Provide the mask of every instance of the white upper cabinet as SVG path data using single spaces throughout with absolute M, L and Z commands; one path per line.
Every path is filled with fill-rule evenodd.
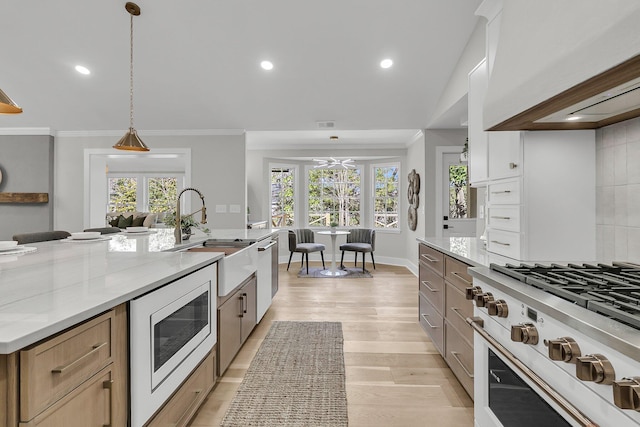
M 468 151 L 469 179 L 472 186 L 477 186 L 488 179 L 487 134 L 482 127 L 482 115 L 484 99 L 488 85 L 488 72 L 486 60 L 483 59 L 469 74 L 468 107 Z
M 504 131 L 498 132 L 487 132 L 488 140 L 488 176 L 490 180 L 520 176 L 522 173 L 522 139 L 521 132 Z

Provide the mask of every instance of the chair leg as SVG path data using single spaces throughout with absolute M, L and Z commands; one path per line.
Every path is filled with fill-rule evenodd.
M 301 259 L 301 268 L 300 266 L 301 270 L 304 266 L 305 253 L 303 251 Z
M 357 264 L 358 252 L 354 252 L 355 256 L 354 265 L 354 267 L 357 267 Z
M 290 255 L 287 267 L 287 272 L 289 269 L 292 258 L 294 252 L 290 252 Z
M 375 270 L 376 266 L 375 268 L 375 262 L 373 252 L 371 252 L 372 263 Z
M 365 268 L 366 260 L 366 255 L 364 251 L 362 254 L 363 270 L 363 274 L 366 270 Z
M 306 253 L 306 271 L 308 276 L 309 272 L 309 261 L 308 256 L 309 258 L 309 253 Z
M 323 251 L 319 251 L 321 252 L 321 256 L 323 268 L 323 270 L 326 269 L 325 264 L 323 253 Z
M 341 259 L 340 264 L 340 268 L 343 269 L 344 269 L 343 261 L 344 259 L 344 251 L 342 251 Z

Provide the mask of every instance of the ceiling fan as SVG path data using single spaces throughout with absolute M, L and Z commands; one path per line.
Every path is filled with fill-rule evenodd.
M 328 159 L 314 159 L 312 160 L 319 163 L 313 167 L 316 168 L 332 168 L 337 166 L 341 166 L 345 169 L 351 168 L 355 168 L 355 165 L 353 164 L 354 160 L 350 159 L 340 160 L 331 157 Z

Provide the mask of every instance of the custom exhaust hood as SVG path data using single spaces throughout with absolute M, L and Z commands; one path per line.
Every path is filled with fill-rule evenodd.
M 594 129 L 640 116 L 640 32 L 637 27 L 640 20 L 640 1 L 618 0 L 567 0 L 560 2 L 553 0 L 538 0 L 534 2 L 515 0 L 505 2 L 500 17 L 499 37 L 484 106 L 484 129 L 489 130 L 531 130 Z

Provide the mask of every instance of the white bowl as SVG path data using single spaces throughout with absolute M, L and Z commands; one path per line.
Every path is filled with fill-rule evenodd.
M 10 240 L 12 241 L 0 241 L 0 250 L 8 250 L 16 247 L 18 242 L 16 241 Z
M 96 239 L 100 238 L 101 234 L 100 232 L 73 232 L 75 233 L 71 233 L 71 239 L 78 240 L 85 240 Z
M 126 227 L 126 231 L 132 233 L 137 233 L 146 232 L 150 229 L 148 227 L 138 226 L 136 227 Z

